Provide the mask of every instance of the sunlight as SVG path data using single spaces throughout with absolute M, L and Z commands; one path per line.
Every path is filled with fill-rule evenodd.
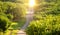
M 29 0 L 29 6 L 32 7 L 35 5 L 35 0 Z

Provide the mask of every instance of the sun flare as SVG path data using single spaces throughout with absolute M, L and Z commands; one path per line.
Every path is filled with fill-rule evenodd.
M 35 5 L 35 0 L 29 0 L 29 6 L 32 7 Z

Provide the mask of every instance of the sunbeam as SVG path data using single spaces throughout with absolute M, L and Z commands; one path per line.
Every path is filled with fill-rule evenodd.
M 35 0 L 29 0 L 29 6 L 32 7 L 35 5 Z

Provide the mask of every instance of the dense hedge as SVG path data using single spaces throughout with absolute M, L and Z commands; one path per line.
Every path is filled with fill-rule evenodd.
M 28 35 L 60 35 L 60 16 L 53 16 L 49 15 L 43 19 L 39 20 L 36 20 L 35 22 L 35 20 L 31 22 L 31 23 L 27 29 L 27 31 L 26 31 Z

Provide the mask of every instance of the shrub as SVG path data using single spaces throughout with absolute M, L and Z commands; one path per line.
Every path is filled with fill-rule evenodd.
M 30 35 L 60 35 L 60 20 L 59 16 L 54 16 L 48 15 L 50 16 L 45 17 L 45 19 L 37 20 L 32 21 L 28 27 L 26 31 L 27 34 Z
M 0 31 L 1 31 L 5 32 L 9 27 L 11 23 L 11 22 L 6 16 L 0 15 Z

